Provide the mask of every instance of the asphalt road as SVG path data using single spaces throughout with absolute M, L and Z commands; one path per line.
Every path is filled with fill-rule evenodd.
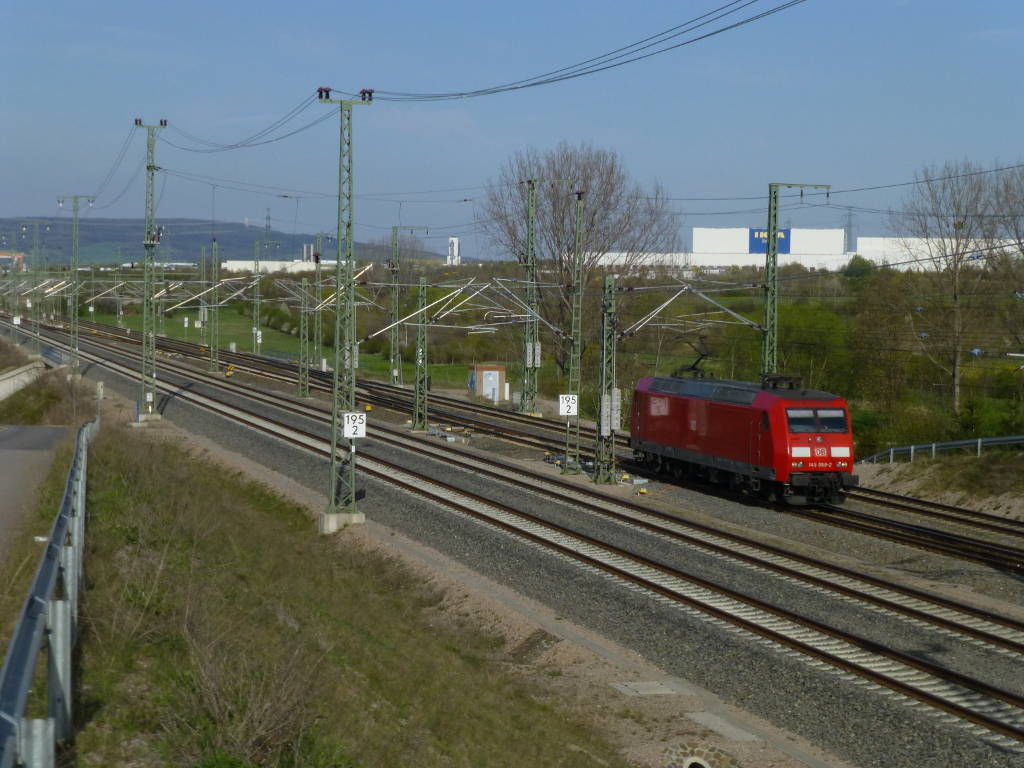
M 67 432 L 66 427 L 39 426 L 0 425 L 0 558 L 4 557 L 11 541 L 24 516 L 35 501 L 36 493 L 52 462 L 55 449 Z

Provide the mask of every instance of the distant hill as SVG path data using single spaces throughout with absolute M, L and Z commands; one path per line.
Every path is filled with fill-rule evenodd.
M 142 258 L 144 219 L 102 219 L 83 215 L 80 219 L 80 261 L 84 264 L 107 264 L 138 261 Z M 210 221 L 191 219 L 161 219 L 157 222 L 164 230 L 158 250 L 157 260 L 184 262 L 198 260 L 201 247 L 209 246 L 211 241 Z M 264 227 L 237 223 L 217 222 L 216 234 L 222 260 L 252 258 L 255 241 L 264 237 Z M 70 264 L 72 222 L 69 216 L 57 217 L 37 217 L 31 220 L 42 222 L 41 233 L 45 256 L 49 264 Z M 273 230 L 271 240 L 279 241 L 280 245 L 271 249 L 270 259 L 301 258 L 304 244 L 315 242 L 315 236 L 308 234 L 292 234 Z M 19 233 L 18 250 L 29 253 L 31 249 L 32 227 L 22 234 L 23 219 L 0 218 L 0 234 L 10 237 L 15 232 Z M 355 247 L 358 260 L 385 262 L 390 256 L 390 247 L 381 245 L 357 242 Z M 403 248 L 403 257 L 444 260 L 444 255 L 423 250 L 410 254 Z M 331 258 L 334 246 L 333 242 L 324 245 L 325 257 Z

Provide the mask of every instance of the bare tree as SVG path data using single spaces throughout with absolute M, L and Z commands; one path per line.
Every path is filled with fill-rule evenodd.
M 999 242 L 991 244 L 994 254 L 987 260 L 992 283 L 998 288 L 993 308 L 1015 352 L 1024 351 L 1024 168 L 1018 167 L 999 174 L 994 185 L 993 215 L 994 229 Z
M 904 211 L 894 220 L 894 228 L 904 233 L 902 245 L 909 258 L 915 261 L 918 267 L 917 296 L 908 296 L 907 319 L 922 352 L 950 378 L 952 410 L 959 415 L 961 404 L 961 375 L 969 335 L 980 317 L 970 295 L 985 275 L 984 260 L 995 237 L 991 213 L 993 197 L 991 180 L 978 166 L 966 160 L 926 168 L 915 175 L 916 184 L 903 202 Z
M 582 143 L 576 146 L 565 142 L 546 152 L 531 148 L 514 154 L 501 169 L 496 180 L 490 182 L 484 206 L 486 231 L 496 246 L 525 263 L 528 199 L 527 180 L 537 180 L 536 254 L 543 282 L 556 283 L 561 289 L 542 292 L 542 312 L 555 326 L 568 331 L 571 310 L 569 296 L 575 240 L 575 191 L 585 191 L 584 279 L 607 252 L 623 252 L 623 267 L 638 263 L 644 254 L 675 251 L 678 241 L 678 220 L 669 208 L 663 189 L 657 184 L 646 190 L 631 180 L 617 152 Z M 564 347 L 555 355 L 563 371 L 566 363 Z

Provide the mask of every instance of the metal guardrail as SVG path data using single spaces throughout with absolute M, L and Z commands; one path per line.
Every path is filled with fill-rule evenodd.
M 1024 444 L 1024 434 L 1014 436 L 996 437 L 969 439 L 954 441 L 926 443 L 893 447 L 862 460 L 862 463 L 877 463 L 883 459 L 888 458 L 888 463 L 893 463 L 896 456 L 909 456 L 909 461 L 913 461 L 916 454 L 924 453 L 934 459 L 938 451 L 969 449 L 974 450 L 976 456 L 981 457 L 983 448 L 990 447 L 1020 444 Z
M 63 500 L 0 672 L 0 767 L 52 768 L 55 764 L 57 743 L 70 737 L 72 726 L 72 652 L 78 637 L 78 607 L 83 568 L 87 456 L 88 444 L 99 428 L 99 419 L 79 428 L 72 464 L 68 474 Z M 32 719 L 27 716 L 27 707 L 40 655 L 46 648 L 48 717 Z

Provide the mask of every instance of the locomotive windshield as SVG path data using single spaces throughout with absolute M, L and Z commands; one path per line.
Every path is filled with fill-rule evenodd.
M 812 433 L 817 431 L 814 413 L 813 409 L 787 409 L 787 414 L 789 425 L 789 431 L 792 433 Z
M 845 411 L 841 409 L 786 409 L 790 433 L 848 433 L 848 427 Z
M 817 415 L 821 432 L 826 433 L 846 433 L 848 430 L 845 411 L 841 409 L 817 409 Z

